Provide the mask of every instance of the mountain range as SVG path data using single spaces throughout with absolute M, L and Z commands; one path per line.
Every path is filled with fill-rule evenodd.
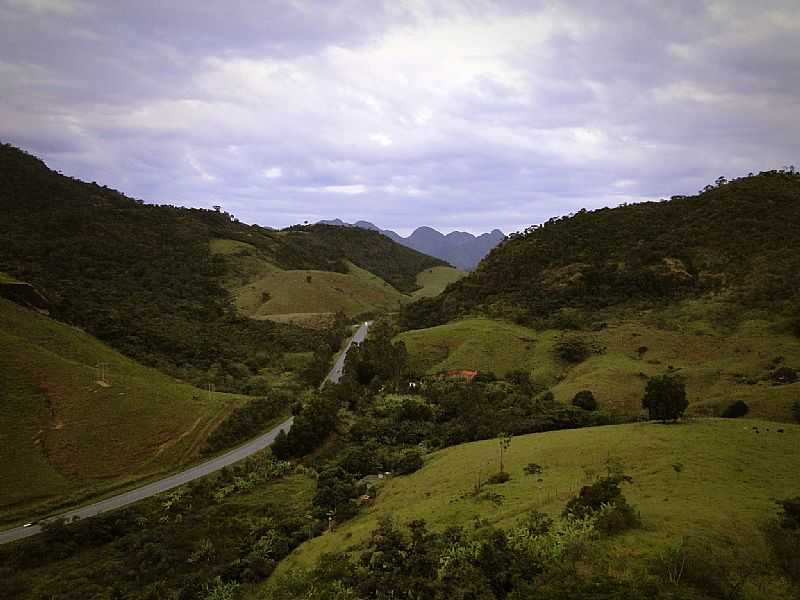
M 505 234 L 498 229 L 476 236 L 467 232 L 459 231 L 444 234 L 435 229 L 426 226 L 418 227 L 409 237 L 403 237 L 394 231 L 382 229 L 367 221 L 358 221 L 352 224 L 347 223 L 339 219 L 319 221 L 323 224 L 348 227 L 355 227 L 377 231 L 396 242 L 426 254 L 442 259 L 463 270 L 472 270 L 496 246 L 505 238 Z

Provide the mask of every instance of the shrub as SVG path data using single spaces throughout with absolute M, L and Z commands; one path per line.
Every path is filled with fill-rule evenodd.
M 505 483 L 511 479 L 510 474 L 504 471 L 500 471 L 490 476 L 487 481 L 490 484 L 501 484 Z
M 588 411 L 593 411 L 597 409 L 597 402 L 590 390 L 583 390 L 576 393 L 571 403 L 575 406 Z
M 638 515 L 623 496 L 620 486 L 623 482 L 632 482 L 630 477 L 610 470 L 610 475 L 582 488 L 578 494 L 568 502 L 563 512 L 563 516 L 573 519 L 583 519 L 589 517 L 595 517 L 597 530 L 609 535 L 640 525 L 640 520 Z
M 785 366 L 776 369 L 771 373 L 770 377 L 775 384 L 788 384 L 796 382 L 798 378 L 797 372 L 795 369 Z
M 686 394 L 685 385 L 682 380 L 675 376 L 663 375 L 664 376 L 650 378 L 647 383 L 641 407 L 648 409 L 650 419 L 657 419 L 663 422 L 670 420 L 677 420 L 684 412 L 688 405 Z
M 793 403 L 792 410 L 794 418 L 799 422 L 800 422 L 800 400 L 798 400 Z
M 587 359 L 590 355 L 592 351 L 588 344 L 578 337 L 567 337 L 559 340 L 555 347 L 556 355 L 563 361 L 571 363 L 579 363 Z
M 749 407 L 745 402 L 741 400 L 737 400 L 726 408 L 723 412 L 721 416 L 724 418 L 737 418 L 741 417 L 745 415 L 749 412 Z
M 410 474 L 420 469 L 423 465 L 423 459 L 421 453 L 417 450 L 411 449 L 403 453 L 403 454 L 395 466 L 395 471 L 400 474 Z
M 527 464 L 524 468 L 524 472 L 529 475 L 538 475 L 543 473 L 543 468 L 541 465 L 532 462 Z
M 640 525 L 640 519 L 637 513 L 624 497 L 620 496 L 613 504 L 604 504 L 598 513 L 598 518 L 596 526 L 599 531 L 607 535 L 612 535 Z

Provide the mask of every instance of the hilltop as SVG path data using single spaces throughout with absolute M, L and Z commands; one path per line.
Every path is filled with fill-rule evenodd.
M 800 264 L 800 175 L 791 170 L 765 172 L 712 186 L 696 196 L 676 196 L 669 200 L 585 211 L 555 219 L 510 236 L 487 256 L 476 270 L 435 299 L 415 303 L 406 310 L 406 323 L 413 327 L 441 324 L 463 314 L 484 313 L 539 326 L 554 323 L 558 315 L 570 310 L 568 318 L 576 324 L 593 319 L 593 313 L 606 308 L 664 305 L 686 297 L 714 297 L 722 306 L 714 318 L 718 323 L 735 321 L 742 308 L 800 317 L 800 300 L 796 278 Z

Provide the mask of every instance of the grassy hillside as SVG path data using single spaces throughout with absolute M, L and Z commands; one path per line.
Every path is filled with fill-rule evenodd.
M 369 311 L 396 310 L 401 303 L 408 301 L 408 297 L 383 280 L 368 271 L 348 262 L 346 273 L 315 270 L 285 270 L 278 266 L 265 254 L 252 245 L 232 240 L 216 239 L 211 241 L 211 250 L 214 255 L 224 257 L 226 264 L 226 277 L 223 282 L 233 295 L 235 304 L 240 314 L 253 318 L 298 323 L 306 326 L 327 323 L 337 311 L 352 316 Z
M 587 211 L 555 219 L 510 236 L 489 254 L 474 271 L 437 298 L 412 304 L 406 311 L 406 323 L 413 328 L 446 322 L 460 315 L 478 312 L 507 316 L 521 322 L 538 323 L 551 320 L 558 311 L 569 307 L 589 319 L 593 311 L 612 306 L 671 302 L 678 298 L 723 294 L 740 307 L 759 308 L 800 318 L 800 299 L 795 281 L 800 265 L 800 174 L 772 171 L 711 187 L 697 196 Z
M 153 369 L 140 366 L 84 332 L 0 298 L 0 402 L 0 522 L 28 516 L 36 509 L 48 509 L 71 500 L 97 494 L 145 477 L 167 472 L 197 457 L 208 434 L 235 407 L 247 401 L 247 397 L 218 393 L 209 396 L 206 392 L 174 380 Z M 103 363 L 104 381 L 99 365 Z
M 411 365 L 417 372 L 430 374 L 452 369 L 475 369 L 503 376 L 510 370 L 526 370 L 537 383 L 550 389 L 558 401 L 568 404 L 579 390 L 591 390 L 602 408 L 629 413 L 638 413 L 647 377 L 669 372 L 685 377 L 691 415 L 718 415 L 735 400 L 747 402 L 752 417 L 791 421 L 791 405 L 800 395 L 800 382 L 776 386 L 769 376 L 778 364 L 800 369 L 800 340 L 791 334 L 778 332 L 766 321 L 746 321 L 733 331 L 718 331 L 701 322 L 689 321 L 680 326 L 675 310 L 670 316 L 669 327 L 664 326 L 664 315 L 638 315 L 609 321 L 604 329 L 597 331 L 534 330 L 499 320 L 466 319 L 431 328 L 406 332 L 399 336 L 408 349 Z M 582 340 L 600 350 L 579 364 L 566 363 L 556 357 L 555 346 L 562 337 Z M 696 303 L 688 303 L 683 312 L 696 308 Z
M 774 500 L 798 494 L 800 425 L 785 425 L 779 433 L 774 423 L 705 419 L 677 425 L 645 423 L 533 434 L 514 438 L 504 460 L 512 481 L 487 488 L 502 494 L 501 504 L 464 497 L 480 472 L 483 478 L 497 470 L 497 440 L 465 444 L 436 452 L 427 459 L 424 468 L 412 475 L 390 479 L 380 488 L 375 504 L 331 533 L 302 544 L 279 569 L 281 573 L 294 566 L 311 566 L 324 552 L 341 551 L 366 541 L 382 516 L 390 515 L 400 523 L 423 517 L 431 528 L 441 530 L 450 525 L 468 525 L 477 517 L 501 527 L 511 526 L 524 512 L 536 508 L 556 518 L 568 498 L 595 475 L 604 473 L 608 458 L 619 460 L 634 482 L 623 489 L 627 498 L 640 512 L 642 527 L 603 541 L 609 570 L 616 576 L 636 578 L 656 555 L 686 536 L 697 546 L 707 545 L 723 554 L 725 548 L 739 548 L 738 560 L 746 564 L 770 560 L 761 526 L 775 511 Z M 522 468 L 532 461 L 544 467 L 542 476 L 527 476 Z M 678 475 L 672 466 L 679 463 L 684 466 Z M 759 585 L 754 573 L 750 582 Z
M 439 266 L 427 269 L 417 275 L 417 284 L 420 289 L 416 290 L 412 295 L 413 299 L 427 298 L 436 296 L 443 292 L 448 285 L 457 281 L 466 275 L 465 272 L 455 268 Z
M 233 295 L 235 304 L 240 314 L 253 318 L 300 324 L 307 327 L 321 327 L 329 323 L 337 311 L 351 317 L 366 312 L 393 312 L 413 298 L 434 296 L 442 292 L 447 284 L 462 277 L 463 273 L 451 267 L 440 266 L 430 267 L 416 275 L 416 284 L 419 288 L 409 296 L 373 273 L 346 260 L 346 272 L 325 271 L 310 269 L 287 270 L 280 267 L 271 254 L 251 244 L 229 239 L 212 239 L 210 247 L 213 255 L 222 259 L 225 264 L 223 284 Z
M 508 371 L 521 370 L 534 373 L 546 386 L 558 379 L 559 372 L 550 354 L 554 341 L 552 332 L 540 334 L 531 329 L 505 321 L 482 318 L 471 318 L 452 322 L 441 326 L 405 332 L 396 338 L 406 345 L 411 365 L 416 372 L 431 374 L 453 369 L 474 369 L 483 372 L 491 371 L 503 377 Z

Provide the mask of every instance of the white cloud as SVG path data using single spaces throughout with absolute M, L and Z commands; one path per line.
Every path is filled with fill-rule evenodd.
M 264 176 L 268 179 L 277 179 L 283 177 L 283 172 L 281 168 L 282 167 L 274 166 L 264 170 Z
M 369 139 L 379 146 L 385 148 L 391 146 L 393 143 L 392 139 L 386 134 L 378 133 L 374 133 L 369 135 Z
M 5 0 L 5 3 L 12 7 L 28 10 L 38 14 L 49 13 L 63 15 L 70 15 L 88 10 L 88 6 L 84 2 L 80 2 L 76 0 Z

